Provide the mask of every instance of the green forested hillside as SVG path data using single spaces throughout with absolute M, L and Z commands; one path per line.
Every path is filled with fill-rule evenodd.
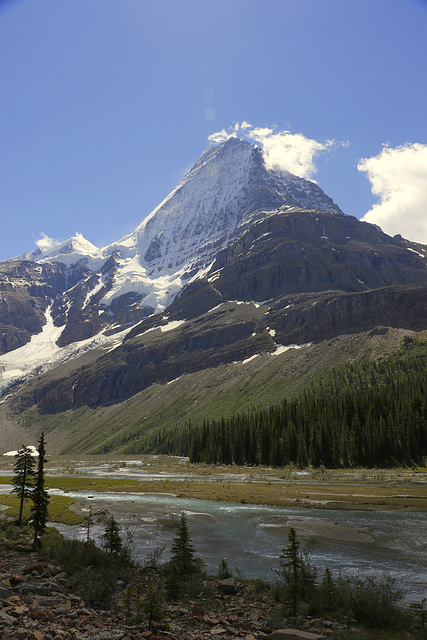
M 296 398 L 268 408 L 253 409 L 227 418 L 216 416 L 200 425 L 188 425 L 183 429 L 159 433 L 144 444 L 145 451 L 183 455 L 189 455 L 192 462 L 280 466 L 289 464 L 334 467 L 407 465 L 423 463 L 427 450 L 427 343 L 408 338 L 400 352 L 387 360 L 378 362 L 364 362 L 334 369 L 320 379 L 315 380 Z

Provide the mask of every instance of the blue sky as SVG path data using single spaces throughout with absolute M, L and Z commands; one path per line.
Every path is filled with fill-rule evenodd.
M 297 154 L 302 174 L 313 177 L 346 213 L 377 222 L 385 231 L 427 243 L 427 1 L 421 0 L 0 0 L 0 260 L 33 250 L 42 234 L 61 241 L 78 232 L 101 247 L 132 231 L 175 186 L 210 142 L 234 133 L 257 142 L 278 162 Z

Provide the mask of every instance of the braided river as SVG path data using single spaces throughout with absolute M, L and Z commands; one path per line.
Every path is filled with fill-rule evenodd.
M 161 559 L 167 560 L 170 547 L 176 531 L 163 525 L 171 520 L 171 515 L 186 514 L 191 537 L 198 556 L 206 563 L 208 572 L 216 573 L 220 562 L 224 557 L 234 575 L 273 581 L 280 566 L 280 552 L 288 543 L 287 538 L 290 526 L 295 528 L 302 547 L 308 546 L 319 577 L 327 566 L 334 573 L 355 576 L 392 577 L 403 591 L 406 601 L 418 601 L 427 596 L 427 513 L 422 511 L 362 510 L 270 506 L 234 503 L 178 497 L 166 494 L 95 492 L 97 491 L 67 491 L 67 496 L 76 498 L 76 509 L 85 515 L 92 514 L 89 536 L 99 542 L 105 526 L 105 514 L 112 514 L 120 525 L 123 533 L 130 530 L 132 537 L 131 550 L 135 559 L 141 562 L 156 550 L 162 550 Z M 86 539 L 88 533 L 86 526 L 54 524 L 67 538 Z M 97 477 L 105 477 L 105 468 L 85 468 L 78 472 Z M 135 474 L 126 469 L 110 476 L 135 478 Z M 147 474 L 152 480 L 165 478 L 165 474 Z M 188 478 L 184 473 L 168 477 Z M 60 489 L 52 489 L 49 493 L 62 494 Z

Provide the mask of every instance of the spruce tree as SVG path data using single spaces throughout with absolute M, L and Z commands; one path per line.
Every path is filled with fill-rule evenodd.
M 38 463 L 35 483 L 31 497 L 33 504 L 31 510 L 31 523 L 34 530 L 33 547 L 34 549 L 41 545 L 40 539 L 46 528 L 48 513 L 49 501 L 50 499 L 44 485 L 44 465 L 47 462 L 43 431 L 39 439 L 38 450 Z
M 24 500 L 31 498 L 33 488 L 35 471 L 34 470 L 35 462 L 30 448 L 23 446 L 17 453 L 15 457 L 14 476 L 12 493 L 16 493 L 20 501 L 20 507 L 18 519 L 18 524 L 22 524 L 22 519 Z
M 298 610 L 298 606 L 301 598 L 302 582 L 302 574 L 303 562 L 301 557 L 299 540 L 297 540 L 295 528 L 290 528 L 288 536 L 289 545 L 282 550 L 281 557 L 282 574 L 285 585 L 285 601 L 289 602 L 294 617 L 296 617 Z
M 218 575 L 219 579 L 223 580 L 231 577 L 231 573 L 228 564 L 224 558 L 223 558 L 219 564 L 218 569 Z
M 178 567 L 173 561 L 169 566 L 169 572 L 166 578 L 166 588 L 168 597 L 174 600 L 179 596 L 181 587 L 180 582 L 180 573 Z
M 196 572 L 197 568 L 197 564 L 195 560 L 195 549 L 192 544 L 191 538 L 189 533 L 187 521 L 185 514 L 181 513 L 180 524 L 177 531 L 177 535 L 172 543 L 171 552 L 171 564 L 175 564 L 179 571 L 181 576 L 187 576 Z
M 106 550 L 111 554 L 119 555 L 123 549 L 123 545 L 120 534 L 120 526 L 115 520 L 114 516 L 112 516 L 107 522 L 104 532 L 101 537 L 103 540 L 103 545 Z
M 164 591 L 164 585 L 162 577 L 158 577 L 155 579 L 151 579 L 147 584 L 142 602 L 140 606 L 148 621 L 148 630 L 151 631 L 153 622 L 160 622 L 163 618 L 165 614 L 164 607 L 165 594 Z

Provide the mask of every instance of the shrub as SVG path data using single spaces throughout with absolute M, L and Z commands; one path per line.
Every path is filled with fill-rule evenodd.
M 86 601 L 89 606 L 99 606 L 105 608 L 111 605 L 112 598 L 117 589 L 117 574 L 113 566 L 99 567 L 95 570 L 92 567 L 88 566 L 74 574 L 70 581 L 70 584 L 74 591 Z
M 336 606 L 340 611 L 349 611 L 358 621 L 366 624 L 372 628 L 384 628 L 397 626 L 404 620 L 404 614 L 397 604 L 402 600 L 403 592 L 395 586 L 395 579 L 388 577 L 379 579 L 371 576 L 365 578 L 353 577 L 339 577 L 336 582 L 336 588 L 334 593 Z
M 178 515 L 171 512 L 168 516 L 160 517 L 157 518 L 157 523 L 160 528 L 167 530 L 177 530 L 180 525 L 180 519 Z
M 166 563 L 161 561 L 163 555 L 165 551 L 165 544 L 160 547 L 156 547 L 150 551 L 144 559 L 144 567 L 147 569 L 152 569 L 156 571 L 159 571 L 163 570 Z
M 120 555 L 109 553 L 98 547 L 92 542 L 81 542 L 77 540 L 63 540 L 59 543 L 52 546 L 49 550 L 49 555 L 52 560 L 56 561 L 69 576 L 70 583 L 76 593 L 92 605 L 109 606 L 117 587 L 117 580 L 127 581 L 128 570 L 132 566 L 128 554 Z
M 230 570 L 228 564 L 224 558 L 223 558 L 220 563 L 218 567 L 218 575 L 219 579 L 223 580 L 224 579 L 230 578 L 232 575 Z

